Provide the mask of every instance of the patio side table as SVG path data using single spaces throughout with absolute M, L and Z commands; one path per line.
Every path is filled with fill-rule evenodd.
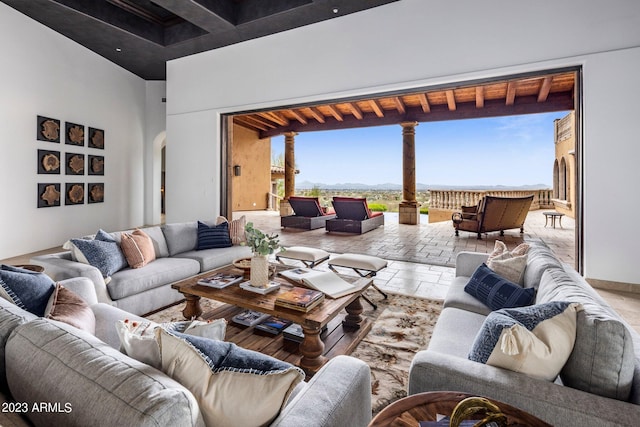
M 548 220 L 551 219 L 551 225 L 555 230 L 556 218 L 558 218 L 558 222 L 560 227 L 562 228 L 561 222 L 561 218 L 565 215 L 563 213 L 555 212 L 543 212 L 543 215 L 545 215 L 545 227 L 547 227 Z

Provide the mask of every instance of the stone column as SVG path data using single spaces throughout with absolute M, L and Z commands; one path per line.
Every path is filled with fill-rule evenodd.
M 295 195 L 295 158 L 294 149 L 296 132 L 285 132 L 285 150 L 284 154 L 285 166 L 285 184 L 284 199 L 280 205 L 280 212 L 281 216 L 288 216 L 293 214 L 293 212 L 288 201 L 289 197 Z
M 416 176 L 415 147 L 415 127 L 419 124 L 416 122 L 402 122 L 401 125 L 403 129 L 403 200 L 399 206 L 399 223 L 403 224 L 418 225 L 420 220 L 419 210 L 420 206 L 416 199 Z

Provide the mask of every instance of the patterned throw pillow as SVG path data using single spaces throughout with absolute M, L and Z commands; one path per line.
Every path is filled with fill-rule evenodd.
M 55 284 L 53 280 L 45 274 L 7 265 L 0 265 L 0 296 L 1 296 L 21 308 L 40 317 L 43 316 L 48 302 L 55 288 Z
M 131 268 L 140 268 L 146 265 L 150 262 L 156 259 L 155 251 L 152 239 L 144 232 L 142 230 L 136 229 L 131 234 L 127 233 L 122 233 L 120 246 L 128 263 Z
M 526 374 L 532 377 L 549 381 L 554 381 L 570 356 L 574 345 L 576 334 L 576 313 L 581 308 L 579 304 L 567 302 L 551 302 L 522 308 L 497 310 L 488 315 L 476 337 L 468 358 L 474 361 Z
M 520 307 L 530 305 L 534 302 L 535 290 L 532 288 L 523 288 L 499 275 L 490 269 L 483 262 L 475 271 L 464 289 L 468 293 L 489 307 L 493 310 L 504 308 Z
M 487 266 L 501 276 L 517 284 L 522 285 L 525 271 L 527 264 L 527 255 L 530 244 L 522 243 L 511 251 L 509 251 L 506 245 L 502 241 L 496 240 L 493 252 L 489 256 L 487 262 Z
M 77 249 L 76 255 L 77 261 L 94 266 L 99 269 L 105 279 L 109 279 L 112 274 L 128 266 L 126 259 L 115 239 L 109 234 L 100 229 L 93 240 L 79 239 L 71 239 L 70 241 Z
M 228 222 L 223 222 L 214 226 L 210 226 L 198 220 L 197 243 L 196 250 L 200 250 L 216 248 L 223 248 L 233 246 L 229 233 Z
M 197 400 L 206 425 L 233 426 L 243 427 L 268 425 L 279 413 L 296 385 L 304 379 L 304 373 L 298 368 L 290 364 L 260 353 L 240 348 L 236 344 L 169 332 L 158 327 L 156 334 L 161 350 L 162 371 L 191 391 Z
M 239 245 L 246 242 L 245 225 L 246 227 L 246 218 L 243 214 L 241 217 L 230 222 L 223 216 L 218 216 L 216 223 L 217 226 L 223 222 L 229 222 L 229 232 L 233 245 Z
M 51 296 L 48 304 L 45 310 L 45 317 L 51 319 L 69 324 L 79 329 L 84 330 L 92 334 L 95 334 L 96 319 L 94 313 L 86 302 L 79 296 L 70 290 L 57 283 L 55 289 Z

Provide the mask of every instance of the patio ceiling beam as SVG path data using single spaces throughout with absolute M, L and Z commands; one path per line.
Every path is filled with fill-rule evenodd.
M 372 109 L 379 118 L 384 117 L 384 113 L 382 108 L 378 102 L 377 100 L 373 99 L 371 100 L 369 100 L 369 105 L 370 105 Z
M 418 98 L 421 105 L 422 110 L 426 113 L 430 112 L 430 107 L 429 102 L 425 93 L 420 93 L 419 95 L 418 93 Z
M 310 107 L 304 110 L 308 111 L 311 116 L 319 122 L 321 123 L 325 123 L 325 116 L 315 107 Z
M 326 107 L 329 111 L 332 116 L 337 120 L 341 122 L 345 119 L 344 118 L 341 112 L 337 110 L 335 106 L 331 105 L 327 105 Z
M 293 116 L 299 122 L 304 125 L 307 125 L 308 123 L 307 119 L 299 112 L 293 109 L 290 109 L 286 111 Z
M 393 100 L 397 109 L 398 113 L 403 114 L 406 112 L 406 108 L 400 97 L 394 97 Z
M 245 117 L 235 117 L 234 119 L 234 123 L 235 123 L 246 128 L 252 129 L 252 130 L 264 132 L 268 130 L 270 130 L 270 128 L 257 124 L 249 117 L 243 116 Z
M 549 94 L 551 87 L 553 78 L 552 76 L 548 76 L 543 79 L 543 81 L 540 90 L 538 94 L 538 102 L 545 102 Z
M 444 93 L 446 93 L 447 104 L 449 111 L 455 111 L 457 107 L 456 104 L 454 91 L 452 90 L 448 90 Z
M 515 82 L 509 82 L 507 88 L 507 92 L 505 104 L 508 106 L 510 106 L 514 104 L 516 95 L 516 86 Z
M 324 124 L 314 122 L 304 125 L 292 121 L 289 126 L 263 131 L 259 134 L 261 138 L 280 135 L 288 131 L 304 132 L 379 126 L 398 124 L 404 121 L 415 121 L 420 122 L 443 121 L 463 119 L 495 117 L 514 115 L 572 110 L 574 107 L 574 101 L 573 92 L 564 92 L 560 93 L 550 93 L 545 103 L 538 103 L 536 95 L 518 97 L 518 102 L 510 106 L 505 105 L 505 99 L 484 100 L 484 108 L 477 108 L 475 102 L 458 103 L 454 112 L 444 105 L 433 105 L 430 112 L 426 113 L 421 107 L 407 107 L 405 114 L 400 114 L 395 110 L 387 110 L 383 118 L 378 117 L 373 113 L 368 113 L 360 119 L 352 115 L 344 116 L 342 122 L 332 117 L 327 117 Z
M 278 125 L 285 126 L 289 124 L 289 120 L 280 113 L 278 112 L 262 112 L 257 114 L 263 117 L 271 120 L 277 123 Z
M 353 116 L 357 118 L 358 120 L 362 120 L 363 118 L 363 113 L 357 105 L 353 103 L 347 103 L 346 105 L 348 109 L 352 112 Z
M 483 108 L 485 99 L 484 98 L 484 88 L 481 86 L 477 86 L 475 92 L 475 98 L 476 108 Z

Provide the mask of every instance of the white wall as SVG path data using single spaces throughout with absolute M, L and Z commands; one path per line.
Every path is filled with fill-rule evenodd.
M 160 191 L 161 185 L 161 150 L 165 143 L 166 137 L 166 103 L 161 100 L 166 97 L 166 81 L 146 81 L 146 87 L 144 153 L 144 173 L 145 191 L 144 214 L 145 224 L 159 224 L 161 220 L 161 195 Z
M 568 66 L 584 65 L 585 171 L 585 274 L 590 278 L 640 284 L 640 270 L 632 267 L 635 246 L 640 237 L 640 228 L 623 226 L 617 218 L 623 211 L 630 215 L 640 210 L 640 200 L 629 196 L 636 194 L 640 173 L 631 163 L 634 157 L 621 155 L 638 149 L 635 140 L 640 133 L 637 101 L 639 91 L 634 74 L 640 60 L 640 5 L 636 0 L 616 0 L 605 3 L 597 0 L 543 0 L 534 5 L 508 0 L 461 0 L 454 2 L 415 0 L 404 0 L 381 7 L 170 62 L 167 66 L 167 137 L 171 160 L 167 173 L 168 187 L 199 189 L 189 194 L 167 194 L 167 221 L 195 219 L 204 212 L 189 207 L 200 203 L 210 209 L 218 204 L 218 154 L 221 150 L 218 117 L 222 113 L 396 90 Z M 199 154 L 206 156 L 211 168 L 193 167 L 192 159 Z
M 0 119 L 0 195 L 2 202 L 0 217 L 0 259 L 60 245 L 70 237 L 96 232 L 99 227 L 110 231 L 143 224 L 144 186 L 143 163 L 143 142 L 145 115 L 145 81 L 31 19 L 0 3 Z M 62 129 L 65 121 L 86 125 L 105 130 L 105 150 L 66 145 L 46 142 L 36 140 L 36 121 L 38 115 L 60 119 Z M 105 177 L 82 176 L 77 178 L 65 175 L 63 170 L 60 175 L 37 175 L 37 149 L 100 155 L 105 157 Z M 39 182 L 60 182 L 63 189 L 66 182 L 105 182 L 105 203 L 66 206 L 37 209 L 37 186 Z

